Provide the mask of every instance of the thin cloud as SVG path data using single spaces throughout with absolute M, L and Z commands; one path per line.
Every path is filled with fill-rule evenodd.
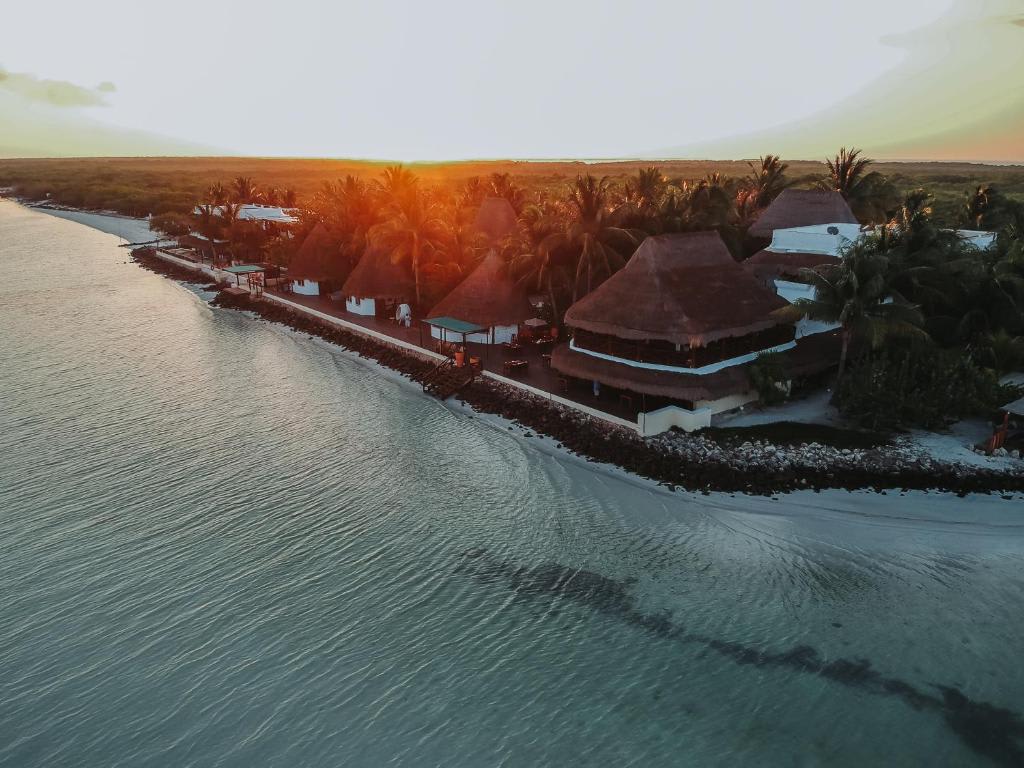
M 10 72 L 0 67 L 0 89 L 13 93 L 29 101 L 47 104 L 51 106 L 66 108 L 103 106 L 107 104 L 103 94 L 114 92 L 116 89 L 113 83 L 107 82 L 102 83 L 95 89 L 85 87 L 66 81 L 40 78 L 30 73 Z

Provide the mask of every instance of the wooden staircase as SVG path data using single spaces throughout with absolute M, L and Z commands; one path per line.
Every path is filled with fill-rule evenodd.
M 424 391 L 442 400 L 449 398 L 475 379 L 475 372 L 471 366 L 456 367 L 453 360 L 449 359 L 439 364 L 426 375 L 421 382 Z

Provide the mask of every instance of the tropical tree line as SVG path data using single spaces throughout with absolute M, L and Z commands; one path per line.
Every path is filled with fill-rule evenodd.
M 372 180 L 353 175 L 325 184 L 301 207 L 299 225 L 285 229 L 258 227 L 237 219 L 237 208 L 243 201 L 294 201 L 288 192 L 261 191 L 251 178 L 237 177 L 231 185 L 213 184 L 192 215 L 177 225 L 223 243 L 233 257 L 287 264 L 306 236 L 319 223 L 328 230 L 337 280 L 342 280 L 368 249 L 380 249 L 408 270 L 415 284 L 415 306 L 423 312 L 477 265 L 487 247 L 472 221 L 483 198 L 506 198 L 517 216 L 517 229 L 498 246 L 512 276 L 543 299 L 550 320 L 560 324 L 566 307 L 616 272 L 645 237 L 662 233 L 716 230 L 739 261 L 766 245 L 749 234 L 750 226 L 770 203 L 793 183 L 781 158 L 770 154 L 749 163 L 749 173 L 735 178 L 716 173 L 694 180 L 668 178 L 656 167 L 643 168 L 620 182 L 582 173 L 557 192 L 527 191 L 505 172 L 469 179 L 459 185 L 426 185 L 408 168 L 394 165 Z M 999 232 L 996 247 L 981 251 L 935 222 L 929 193 L 918 189 L 902 196 L 858 149 L 842 149 L 826 162 L 826 174 L 814 185 L 842 194 L 862 223 L 876 225 L 875 231 L 848 248 L 839 263 L 804 275 L 815 287 L 815 299 L 790 311 L 841 324 L 842 349 L 836 396 L 841 405 L 855 378 L 858 392 L 868 391 L 862 380 L 883 364 L 882 349 L 938 349 L 918 369 L 941 360 L 954 360 L 989 380 L 1024 363 L 1021 337 L 1024 332 L 1024 207 L 986 184 L 967 192 L 956 223 L 961 227 Z M 903 381 L 889 384 L 893 391 L 910 391 L 906 371 Z M 983 387 L 994 398 L 1000 396 L 994 385 Z
M 249 261 L 272 260 L 280 262 L 286 260 L 291 251 L 292 233 L 284 227 L 238 218 L 242 206 L 254 204 L 294 209 L 298 200 L 294 189 L 258 186 L 251 177 L 238 176 L 228 185 L 218 181 L 212 184 L 190 214 L 167 213 L 151 217 L 150 228 L 174 237 L 181 237 L 194 232 L 210 243 L 220 243 L 219 253 L 229 258 Z
M 846 248 L 839 263 L 804 271 L 804 278 L 815 287 L 814 298 L 797 302 L 782 313 L 794 318 L 803 316 L 840 325 L 842 350 L 834 395 L 840 410 L 874 427 L 914 426 L 935 427 L 969 415 L 981 415 L 1011 398 L 1012 391 L 998 385 L 999 376 L 1024 367 L 1024 205 L 1010 200 L 991 187 L 979 187 L 967 195 L 959 220 L 964 227 L 997 232 L 994 246 L 980 249 L 953 230 L 940 228 L 933 219 L 929 193 L 919 189 L 908 194 L 883 227 Z

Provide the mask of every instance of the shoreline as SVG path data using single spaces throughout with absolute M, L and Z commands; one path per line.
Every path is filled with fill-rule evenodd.
M 550 439 L 559 448 L 589 462 L 610 465 L 673 491 L 741 493 L 764 496 L 803 490 L 820 491 L 833 489 L 886 491 L 938 491 L 964 496 L 969 493 L 1008 494 L 1024 492 L 1024 473 L 905 456 L 898 450 L 869 452 L 831 449 L 813 443 L 800 448 L 744 443 L 740 452 L 698 435 L 643 438 L 629 430 L 596 420 L 500 382 L 479 377 L 452 399 L 478 414 L 493 414 L 527 430 Z M 210 303 L 214 306 L 253 313 L 257 317 L 327 341 L 392 370 L 419 384 L 434 365 L 434 361 L 264 300 L 219 293 Z M 186 269 L 169 263 L 139 248 L 132 252 L 133 261 L 152 271 L 175 280 L 204 285 L 210 283 Z
M 42 202 L 10 197 L 8 199 L 22 207 L 54 217 L 86 226 L 97 231 L 112 235 L 128 243 L 137 242 L 146 242 L 162 238 L 149 229 L 149 219 L 133 217 L 115 212 L 90 210 Z

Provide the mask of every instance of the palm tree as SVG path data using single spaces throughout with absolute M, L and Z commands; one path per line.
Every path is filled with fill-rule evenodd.
M 386 176 L 385 187 L 393 183 L 394 198 L 384 207 L 383 220 L 369 231 L 369 238 L 376 246 L 389 250 L 393 264 L 408 262 L 413 275 L 417 308 L 422 305 L 422 280 L 428 256 L 439 251 L 447 233 L 447 227 L 435 202 L 431 200 L 413 183 L 407 183 L 408 179 L 397 173 Z M 412 173 L 407 175 L 413 179 Z
M 488 191 L 486 186 L 479 176 L 472 176 L 467 179 L 457 193 L 457 201 L 459 206 L 465 209 L 476 208 L 487 195 Z
M 1005 330 L 1001 329 L 995 332 L 984 335 L 972 352 L 972 357 L 981 364 L 991 368 L 1000 375 L 1016 370 L 1024 361 L 1024 337 L 1013 336 Z
M 547 293 L 553 323 L 560 328 L 562 323 L 557 294 L 570 283 L 571 270 L 567 266 L 564 250 L 557 247 L 557 241 L 551 236 L 560 232 L 564 226 L 555 207 L 532 203 L 524 209 L 520 219 L 521 236 L 507 244 L 506 253 L 512 275 L 522 284 Z
M 228 191 L 220 181 L 218 181 L 211 185 L 207 193 L 208 199 L 212 201 L 215 205 L 221 205 L 228 201 Z
M 922 234 L 930 227 L 932 214 L 931 201 L 931 195 L 923 189 L 917 189 L 907 194 L 899 208 L 887 224 L 887 228 L 899 237 L 906 238 Z
M 656 166 L 638 169 L 636 176 L 626 179 L 622 198 L 624 219 L 652 233 L 660 230 L 660 209 L 668 188 L 668 181 Z
M 728 224 L 733 212 L 733 199 L 730 191 L 732 187 L 731 181 L 717 171 L 692 184 L 684 184 L 683 190 L 686 196 L 685 229 L 692 231 L 700 231 L 714 229 L 720 230 Z
M 521 212 L 524 204 L 524 195 L 523 191 L 512 179 L 510 174 L 506 173 L 492 173 L 490 178 L 489 187 L 489 192 L 494 196 L 504 198 L 511 204 L 517 215 Z
M 377 182 L 377 190 L 384 205 L 391 205 L 399 203 L 405 196 L 415 196 L 419 191 L 419 179 L 410 171 L 402 165 L 386 167 L 381 181 Z
M 248 203 L 252 202 L 257 193 L 256 187 L 251 177 L 239 176 L 234 179 L 232 185 L 235 202 L 242 203 Z
M 861 156 L 861 150 L 856 148 L 847 150 L 844 146 L 834 158 L 825 160 L 828 170 L 828 176 L 817 184 L 820 189 L 840 192 L 850 205 L 854 213 L 860 220 L 868 223 L 885 221 L 887 210 L 896 204 L 896 196 L 895 189 L 885 176 L 878 172 L 867 170 L 874 161 Z
M 766 207 L 785 189 L 792 183 L 785 176 L 788 164 L 782 162 L 779 156 L 769 154 L 759 158 L 760 165 L 756 166 L 752 163 L 747 163 L 752 171 L 746 180 L 746 187 L 753 192 L 753 200 L 749 202 L 755 207 L 761 209 Z
M 733 203 L 734 221 L 742 236 L 746 236 L 747 232 L 764 208 L 758 204 L 759 194 L 755 188 L 743 186 L 738 189 Z
M 973 229 L 995 231 L 1007 226 L 1019 225 L 1024 209 L 1019 203 L 1015 205 L 997 188 L 991 184 L 978 185 L 973 192 L 968 193 L 959 217 L 960 224 Z
M 837 389 L 845 371 L 851 340 L 862 340 L 876 348 L 888 335 L 904 335 L 927 336 L 920 326 L 924 322 L 921 313 L 892 288 L 888 260 L 872 239 L 861 239 L 847 248 L 839 263 L 802 271 L 802 275 L 814 288 L 814 299 L 800 299 L 778 312 L 782 316 L 795 321 L 805 316 L 813 320 L 840 324 L 841 350 L 836 382 Z
M 381 213 L 377 190 L 359 177 L 349 174 L 345 178 L 332 182 L 325 182 L 309 203 L 309 208 L 315 218 L 326 225 L 341 239 L 342 251 L 351 264 L 359 259 L 367 247 L 369 230 L 380 221 Z M 283 201 L 288 208 L 289 194 L 294 195 L 293 190 L 285 190 Z
M 218 214 L 218 210 L 216 206 L 212 204 L 204 204 L 197 207 L 195 217 L 195 228 L 206 240 L 210 242 L 211 256 L 211 260 L 215 260 L 216 256 L 213 243 L 222 229 L 222 220 Z
M 967 342 L 978 336 L 1004 329 L 1013 333 L 1024 331 L 1024 266 L 1011 255 L 996 249 L 963 253 L 961 258 L 947 265 L 952 297 L 951 305 L 953 318 L 956 322 L 954 339 Z
M 548 235 L 543 244 L 543 249 L 549 252 L 562 247 L 578 253 L 573 291 L 573 301 L 592 290 L 595 279 L 610 276 L 626 262 L 619 248 L 635 248 L 646 233 L 614 226 L 615 214 L 609 204 L 609 184 L 607 176 L 598 179 L 588 174 L 578 177 L 568 191 L 567 200 L 571 217 L 565 230 Z M 581 293 L 581 286 L 585 284 L 586 289 Z

